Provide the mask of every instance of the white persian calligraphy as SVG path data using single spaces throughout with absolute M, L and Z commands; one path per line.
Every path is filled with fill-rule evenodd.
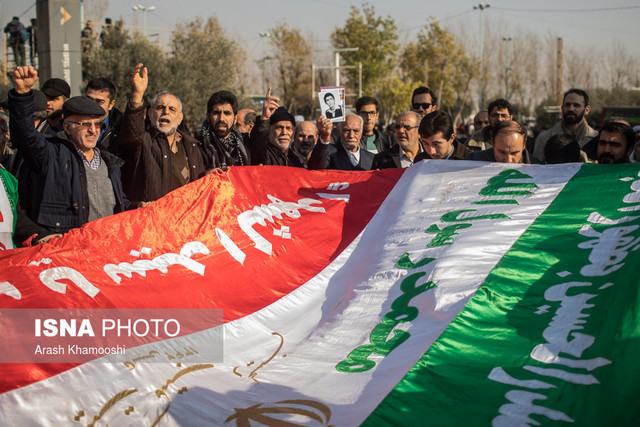
M 176 265 L 181 265 L 191 271 L 202 276 L 204 275 L 205 269 L 204 265 L 191 259 L 192 255 L 199 254 L 206 255 L 210 253 L 207 247 L 203 243 L 196 241 L 185 243 L 181 249 L 179 254 L 171 253 L 162 254 L 152 259 L 139 260 L 131 263 L 108 264 L 104 266 L 105 273 L 118 284 L 121 282 L 121 275 L 131 278 L 133 273 L 146 277 L 146 271 L 157 270 L 166 274 L 169 266 Z

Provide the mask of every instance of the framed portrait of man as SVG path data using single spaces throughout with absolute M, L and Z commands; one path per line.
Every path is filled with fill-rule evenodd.
M 334 86 L 336 87 L 321 87 L 318 96 L 322 115 L 334 122 L 344 121 L 345 111 L 345 92 L 344 87 L 340 86 L 340 87 Z

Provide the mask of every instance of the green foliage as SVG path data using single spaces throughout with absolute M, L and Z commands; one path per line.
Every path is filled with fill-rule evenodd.
M 176 94 L 182 100 L 185 117 L 195 126 L 199 127 L 206 114 L 206 105 L 209 98 L 216 91 L 225 89 L 233 91 L 239 74 L 239 68 L 245 60 L 245 54 L 232 39 L 226 37 L 224 31 L 216 18 L 210 18 L 204 22 L 201 18 L 197 18 L 193 21 L 179 24 L 174 32 L 171 44 L 173 55 L 168 61 L 171 74 L 171 80 L 167 81 L 165 87 L 170 91 Z
M 237 48 L 232 40 L 226 37 L 216 18 L 211 18 L 204 22 L 200 17 L 193 21 L 179 24 L 173 34 L 171 45 L 173 56 L 168 56 L 156 45 L 150 43 L 146 37 L 138 33 L 131 34 L 125 29 L 122 21 L 118 21 L 112 26 L 104 30 L 99 41 L 83 54 L 83 77 L 85 85 L 91 78 L 102 77 L 111 80 L 119 90 L 116 103 L 119 109 L 123 109 L 131 94 L 130 73 L 136 64 L 143 63 L 148 70 L 150 82 L 144 97 L 148 103 L 158 92 L 169 91 L 175 94 L 181 99 L 185 116 L 191 126 L 199 126 L 206 112 L 206 103 L 213 92 L 223 89 L 233 89 L 238 73 L 238 68 L 245 58 L 243 51 Z
M 387 77 L 381 81 L 377 98 L 380 104 L 380 122 L 385 123 L 391 123 L 401 112 L 409 109 L 411 97 L 413 90 L 417 85 L 410 80 L 402 79 L 395 75 Z
M 301 34 L 299 29 L 290 28 L 286 23 L 281 23 L 269 30 L 271 34 L 270 42 L 274 49 L 274 57 L 277 80 L 277 84 L 272 93 L 280 98 L 280 103 L 286 107 L 293 114 L 311 115 L 312 109 L 312 99 L 310 94 L 312 53 L 310 45 Z
M 410 42 L 405 46 L 401 56 L 400 67 L 406 77 L 417 82 L 423 82 L 425 78 L 425 60 L 427 64 L 428 82 L 425 82 L 437 96 L 439 109 L 445 106 L 449 109 L 461 110 L 468 101 L 469 85 L 476 72 L 474 61 L 467 55 L 463 46 L 457 43 L 454 35 L 448 30 L 440 26 L 436 21 L 425 26 L 419 33 L 417 37 L 417 42 Z
M 113 82 L 118 90 L 116 98 L 116 106 L 123 110 L 131 94 L 130 79 L 130 72 L 136 64 L 142 63 L 149 69 L 149 86 L 145 95 L 148 101 L 156 93 L 166 89 L 169 78 L 167 63 L 163 53 L 159 47 L 151 43 L 143 36 L 138 33 L 132 35 L 124 28 L 123 23 L 120 19 L 110 27 L 105 29 L 102 34 L 99 42 L 94 43 L 91 48 L 84 52 L 82 57 L 83 65 L 83 86 L 91 79 L 100 77 L 105 78 Z
M 331 36 L 333 48 L 360 48 L 353 52 L 340 53 L 346 65 L 357 66 L 360 61 L 363 68 L 362 77 L 363 93 L 369 95 L 375 94 L 381 80 L 389 75 L 393 70 L 392 60 L 398 48 L 397 41 L 397 28 L 394 20 L 389 15 L 385 18 L 376 16 L 374 7 L 364 2 L 360 11 L 356 6 L 351 6 L 351 12 L 345 23 L 344 27 L 335 29 Z M 358 69 L 344 70 L 350 86 L 353 90 L 357 90 L 358 74 Z

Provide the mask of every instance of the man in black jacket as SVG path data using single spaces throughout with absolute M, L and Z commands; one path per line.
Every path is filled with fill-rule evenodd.
M 345 122 L 339 122 L 339 132 L 342 140 L 334 145 L 324 141 L 328 141 L 332 130 L 321 124 L 323 117 L 320 118 L 319 122 L 322 132 L 321 140 L 317 143 L 309 161 L 309 169 L 365 170 L 370 170 L 372 165 L 374 154 L 362 148 L 360 144 L 363 126 L 363 119 L 359 115 L 353 114 L 346 115 Z
M 395 126 L 396 138 L 397 144 L 388 149 L 376 154 L 373 160 L 372 169 L 400 168 L 399 167 L 405 168 L 411 166 L 414 162 L 417 155 L 423 151 L 419 138 L 418 127 L 422 116 L 414 111 L 404 111 L 398 117 Z
M 32 218 L 38 225 L 51 232 L 62 233 L 96 219 L 117 213 L 136 206 L 127 201 L 122 190 L 120 170 L 122 161 L 108 152 L 101 152 L 96 146 L 99 133 L 103 125 L 101 118 L 106 112 L 89 98 L 82 96 L 69 99 L 63 106 L 63 130 L 54 136 L 46 137 L 35 129 L 33 119 L 33 94 L 31 89 L 37 80 L 38 74 L 32 66 L 17 68 L 12 77 L 16 87 L 9 92 L 10 122 L 13 143 L 22 152 L 30 169 L 42 178 L 41 201 L 37 218 Z
M 435 110 L 422 118 L 418 129 L 420 136 L 422 145 L 424 152 L 418 154 L 414 160 L 416 162 L 423 159 L 461 160 L 465 160 L 469 153 L 469 149 L 457 140 L 453 127 L 453 121 L 450 115 L 444 111 Z
M 125 178 L 123 182 L 126 193 L 135 200 L 153 201 L 180 187 L 196 180 L 205 175 L 206 163 L 200 144 L 188 134 L 180 130 L 179 126 L 183 119 L 182 104 L 177 96 L 168 92 L 161 92 L 154 97 L 149 108 L 149 112 L 146 122 L 143 96 L 148 86 L 148 70 L 140 62 L 132 71 L 131 76 L 132 94 L 126 108 L 120 128 L 119 144 L 124 153 L 125 167 Z
M 380 132 L 375 129 L 379 116 L 379 105 L 377 100 L 372 97 L 365 96 L 358 99 L 355 105 L 357 114 L 361 116 L 363 120 L 363 130 L 360 143 L 360 147 L 375 154 L 391 147 L 387 133 Z
M 509 120 L 497 122 L 491 129 L 492 147 L 483 151 L 469 152 L 468 160 L 476 160 L 505 163 L 540 164 L 541 161 L 530 155 L 526 149 L 526 142 L 527 136 L 526 129 L 517 122 Z
M 122 158 L 123 154 L 118 145 L 118 134 L 123 114 L 115 107 L 116 93 L 116 87 L 112 82 L 104 78 L 97 78 L 88 82 L 85 88 L 85 95 L 95 101 L 106 113 L 103 119 L 105 125 L 98 138 L 98 147 Z
M 261 116 L 256 119 L 256 123 L 251 132 L 250 138 L 251 160 L 252 164 L 257 165 L 276 165 L 285 166 L 304 167 L 303 163 L 291 148 L 295 119 L 284 107 L 279 106 L 279 98 L 271 96 L 271 88 L 269 88 L 266 95 Z

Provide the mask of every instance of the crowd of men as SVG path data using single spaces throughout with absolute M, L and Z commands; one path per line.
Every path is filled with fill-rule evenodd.
M 585 121 L 590 109 L 588 93 L 579 89 L 571 89 L 564 94 L 561 121 L 529 142 L 527 129 L 513 119 L 514 110 L 506 99 L 494 100 L 474 118 L 475 132 L 464 141 L 457 138 L 452 117 L 438 108 L 436 95 L 424 85 L 413 92 L 409 109 L 400 113 L 396 119 L 392 136 L 378 129 L 380 106 L 375 98 L 366 96 L 356 100 L 354 113 L 345 110 L 343 121 L 336 122 L 322 115 L 315 121 L 298 122 L 268 89 L 260 114 L 250 109 L 239 110 L 237 97 L 231 91 L 224 90 L 213 93 L 206 106 L 206 115 L 196 138 L 182 127 L 183 117 L 181 99 L 168 91 L 155 94 L 149 105 L 145 105 L 144 97 L 148 84 L 148 70 L 140 63 L 130 73 L 132 94 L 123 113 L 115 107 L 117 88 L 108 80 L 100 78 L 88 82 L 82 96 L 70 96 L 70 87 L 63 79 L 52 78 L 42 83 L 40 90 L 34 89 L 39 73 L 31 66 L 19 66 L 13 74 L 14 87 L 8 93 L 9 127 L 0 119 L 0 158 L 2 165 L 18 178 L 20 230 L 15 233 L 16 243 L 39 243 L 96 219 L 127 210 L 143 207 L 176 189 L 211 173 L 223 173 L 226 168 L 250 165 L 275 165 L 306 168 L 360 171 L 390 168 L 406 168 L 423 159 L 468 160 L 526 164 L 575 162 L 624 163 L 638 159 L 635 130 L 621 118 L 612 118 L 597 132 Z

